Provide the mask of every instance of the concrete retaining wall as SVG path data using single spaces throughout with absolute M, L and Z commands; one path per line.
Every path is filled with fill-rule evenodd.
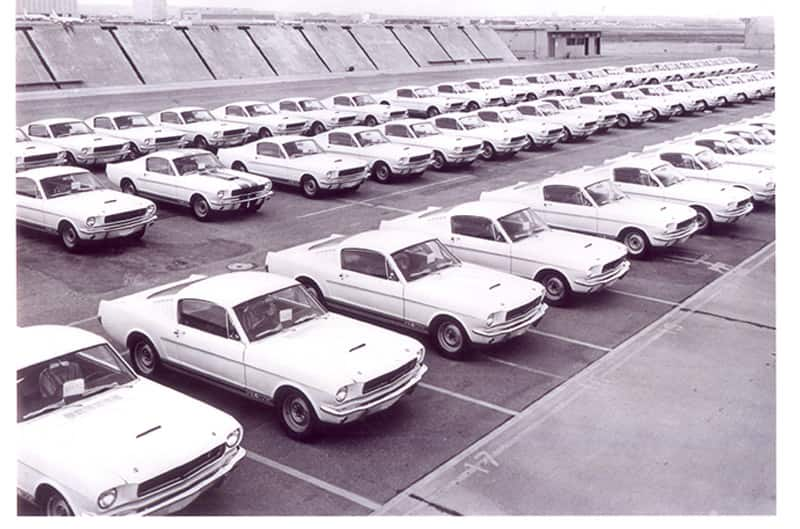
M 442 63 L 450 60 L 441 47 L 434 39 L 432 35 L 424 28 L 420 26 L 394 26 L 393 30 L 420 66 L 425 67 L 435 65 L 437 62 Z
M 298 30 L 287 26 L 252 26 L 249 31 L 261 49 L 265 54 L 279 75 L 315 73 L 324 73 L 328 71 Z
M 347 71 L 350 67 L 354 70 L 372 70 L 376 69 L 351 35 L 339 25 L 317 25 L 305 24 L 302 31 L 328 66 L 331 71 L 336 72 Z
M 493 28 L 474 26 L 464 26 L 464 30 L 488 59 L 495 59 L 499 58 L 506 62 L 516 62 L 517 60 L 514 54 L 511 50 Z
M 217 79 L 228 79 L 269 77 L 275 74 L 244 31 L 234 26 L 193 26 L 187 32 L 192 41 L 205 60 Z
M 482 59 L 483 57 L 478 49 L 472 44 L 464 33 L 455 26 L 432 26 L 431 31 L 438 41 L 445 49 L 448 55 L 455 60 L 462 60 Z
M 119 40 L 131 58 L 141 74 L 146 84 L 156 84 L 168 82 L 179 82 L 209 80 L 213 78 L 181 31 L 168 26 L 145 25 L 139 26 L 121 26 L 114 30 Z
M 52 80 L 25 36 L 22 31 L 16 31 L 16 84 L 43 82 L 48 82 Z
M 412 70 L 418 66 L 408 53 L 403 48 L 391 31 L 383 26 L 373 25 L 354 25 L 350 30 L 375 63 L 379 70 Z

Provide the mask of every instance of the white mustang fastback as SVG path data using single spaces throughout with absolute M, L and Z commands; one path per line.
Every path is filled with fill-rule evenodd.
M 595 132 L 604 132 L 617 124 L 617 115 L 613 110 L 600 106 L 592 106 L 580 104 L 578 97 L 556 96 L 550 96 L 541 100 L 555 106 L 559 111 L 568 115 L 572 115 L 582 120 L 584 115 L 594 119 L 596 123 L 595 128 Z
M 430 164 L 433 169 L 440 170 L 448 166 L 469 165 L 477 159 L 482 147 L 482 142 L 460 136 L 453 136 L 445 134 L 431 123 L 420 119 L 409 118 L 385 124 L 381 128 L 385 136 L 394 143 L 415 146 L 429 149 L 433 151 Z
M 357 124 L 372 127 L 391 120 L 402 119 L 408 116 L 405 108 L 397 106 L 379 104 L 372 95 L 362 92 L 350 92 L 335 95 L 325 101 L 328 106 L 335 109 L 355 113 L 357 117 Z
M 514 128 L 508 127 L 501 123 L 488 123 L 484 121 L 475 113 L 450 113 L 437 116 L 429 121 L 445 134 L 453 136 L 459 136 L 481 141 L 483 145 L 479 156 L 484 160 L 492 160 L 502 156 L 512 156 L 526 147 L 530 141 L 527 135 Z
M 776 160 L 775 154 L 757 149 L 742 138 L 735 135 L 722 133 L 719 129 L 714 129 L 695 134 L 675 138 L 674 142 L 691 142 L 698 146 L 707 148 L 713 152 L 716 158 L 725 163 L 774 169 Z
M 337 235 L 284 250 L 266 253 L 267 270 L 293 277 L 310 288 L 327 305 L 362 317 L 428 334 L 444 356 L 455 359 L 462 359 L 471 342 L 487 344 L 497 343 L 521 335 L 544 316 L 547 306 L 543 301 L 544 289 L 537 283 L 475 265 L 463 263 L 438 240 L 415 232 L 374 230 L 351 236 Z
M 131 155 L 137 157 L 158 150 L 183 147 L 188 143 L 183 133 L 177 130 L 164 127 L 156 127 L 143 114 L 135 112 L 110 112 L 93 116 L 86 120 L 95 130 L 99 130 L 106 135 L 127 141 Z
M 488 106 L 500 105 L 504 104 L 504 99 L 493 93 L 479 89 L 475 89 L 462 82 L 448 82 L 429 87 L 434 92 L 446 97 L 462 101 L 464 110 L 467 111 L 473 111 Z
M 66 151 L 58 147 L 37 141 L 32 141 L 24 132 L 21 128 L 16 128 L 15 159 L 17 172 L 18 171 L 55 165 L 61 165 L 66 163 Z
M 516 90 L 509 86 L 501 86 L 496 80 L 483 78 L 471 79 L 464 81 L 464 84 L 475 90 L 481 90 L 492 98 L 499 98 L 503 100 L 501 104 L 508 105 L 520 102 L 525 100 L 526 95 L 523 90 Z
M 210 277 L 198 275 L 110 301 L 101 301 L 98 312 L 102 325 L 111 337 L 130 348 L 134 369 L 149 378 L 162 366 L 168 366 L 253 400 L 275 406 L 279 422 L 290 437 L 303 440 L 312 438 L 319 431 L 320 423 L 342 424 L 388 408 L 413 389 L 427 370 L 423 362 L 425 349 L 418 341 L 381 328 L 328 312 L 297 281 L 274 274 L 254 271 L 242 271 Z
M 252 173 L 268 177 L 275 182 L 300 188 L 301 192 L 308 198 L 317 198 L 321 191 L 334 190 L 343 190 L 356 191 L 369 175 L 368 165 L 360 158 L 337 154 L 327 153 L 320 147 L 315 138 L 291 135 L 264 139 L 238 147 L 220 150 L 217 155 L 222 163 L 236 171 Z
M 463 102 L 459 100 L 435 94 L 431 89 L 421 86 L 405 86 L 388 91 L 376 97 L 377 100 L 384 104 L 394 104 L 407 109 L 408 116 L 421 117 L 429 117 L 448 112 L 453 112 L 461 110 L 463 106 Z
M 596 112 L 586 113 L 588 112 L 578 113 L 560 111 L 554 104 L 544 101 L 529 102 L 521 103 L 514 107 L 525 117 L 541 119 L 554 126 L 560 126 L 563 132 L 561 141 L 577 140 L 584 139 L 598 130 L 598 117 Z
M 621 128 L 627 128 L 633 125 L 641 125 L 647 121 L 654 119 L 654 114 L 649 106 L 637 104 L 637 102 L 617 99 L 613 98 L 609 93 L 591 93 L 578 96 L 578 99 L 581 104 L 587 106 L 595 106 L 602 109 L 607 112 L 615 113 L 617 117 L 617 125 Z
M 263 138 L 278 135 L 301 134 L 307 131 L 311 122 L 295 113 L 283 112 L 275 112 L 267 103 L 260 101 L 247 100 L 234 102 L 219 107 L 211 111 L 212 115 L 218 119 L 248 126 L 248 134 L 252 137 Z
M 596 237 L 551 229 L 532 209 L 509 202 L 473 201 L 447 209 L 431 207 L 424 211 L 395 219 L 381 221 L 380 230 L 402 229 L 418 231 L 439 238 L 459 259 L 537 281 L 545 287 L 547 303 L 551 305 L 565 305 L 571 300 L 573 293 L 589 294 L 612 285 L 628 272 L 630 265 L 626 258 L 627 251 L 624 245 Z
M 273 195 L 270 179 L 225 168 L 213 153 L 200 149 L 177 149 L 157 152 L 138 159 L 107 166 L 106 171 L 108 179 L 125 193 L 138 194 L 162 201 L 190 207 L 194 216 L 201 221 L 209 220 L 214 211 L 246 210 L 254 213 Z
M 516 130 L 526 135 L 529 141 L 527 149 L 543 149 L 551 147 L 561 139 L 563 134 L 563 128 L 544 119 L 523 115 L 516 108 L 500 107 L 490 107 L 477 111 L 478 118 L 488 123 L 502 124 L 512 130 Z
M 357 116 L 354 112 L 338 110 L 327 108 L 320 100 L 308 97 L 292 97 L 282 99 L 271 104 L 272 108 L 281 112 L 285 112 L 292 113 L 307 120 L 310 123 L 308 133 L 313 136 L 332 129 L 353 125 L 357 122 Z
M 209 149 L 237 145 L 247 140 L 248 134 L 248 128 L 241 125 L 219 120 L 212 115 L 208 110 L 200 107 L 174 107 L 151 115 L 149 118 L 152 123 L 180 131 L 184 134 L 189 144 L 200 149 Z
M 68 251 L 77 251 L 85 242 L 125 237 L 140 238 L 145 234 L 146 228 L 156 220 L 156 206 L 149 200 L 124 194 L 114 190 L 103 188 L 88 170 L 70 166 L 52 166 L 23 171 L 16 174 L 16 216 L 18 225 L 59 235 L 63 245 Z
M 619 240 L 625 244 L 631 257 L 641 258 L 647 255 L 651 247 L 667 247 L 686 241 L 697 229 L 695 210 L 685 206 L 628 197 L 615 186 L 609 175 L 603 174 L 603 170 L 580 170 L 556 175 L 535 183 L 522 182 L 508 187 L 482 193 L 480 200 L 511 201 L 531 207 L 551 226 Z
M 66 118 L 56 118 L 32 122 L 22 128 L 29 137 L 38 141 L 55 146 L 66 151 L 66 164 L 71 165 L 79 165 L 86 166 L 119 161 L 126 158 L 129 152 L 127 143 L 106 135 L 98 134 L 81 120 Z
M 182 510 L 208 489 L 219 487 L 246 453 L 240 445 L 243 435 L 242 426 L 231 416 L 200 401 L 158 384 L 138 377 L 102 337 L 75 327 L 41 325 L 18 329 L 14 338 L 17 374 L 17 490 L 19 497 L 34 504 L 47 516 L 168 514 Z

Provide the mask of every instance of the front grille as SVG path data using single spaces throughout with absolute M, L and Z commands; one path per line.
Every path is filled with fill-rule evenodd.
M 236 189 L 231 192 L 231 196 L 240 196 L 253 193 L 259 193 L 265 189 L 265 185 L 263 183 L 262 185 L 258 185 L 244 188 Z
M 123 221 L 135 218 L 142 216 L 146 214 L 146 208 L 144 208 L 135 210 L 109 215 L 104 218 L 104 222 L 107 224 Z
M 473 145 L 469 145 L 462 148 L 462 152 L 471 152 L 479 150 L 481 147 L 481 145 L 477 144 Z
M 552 135 L 559 134 L 562 132 L 562 129 L 552 129 L 548 131 L 548 135 Z
M 692 218 L 681 222 L 677 224 L 676 231 L 680 231 L 685 229 L 691 226 L 695 221 L 695 220 L 696 219 Z
M 155 140 L 155 145 L 167 143 L 172 143 L 180 141 L 182 138 L 182 136 L 171 136 L 169 137 L 156 138 Z
M 358 167 L 339 171 L 338 175 L 342 177 L 350 176 L 358 174 L 363 172 L 365 168 L 362 166 L 363 167 Z
M 338 118 L 337 123 L 350 123 L 355 121 L 355 116 L 350 116 L 352 117 L 342 117 Z
M 602 273 L 606 273 L 616 269 L 618 267 L 625 261 L 625 256 L 619 258 L 604 265 L 602 269 Z
M 425 161 L 429 159 L 429 155 L 425 154 L 427 155 L 422 155 L 414 156 L 409 159 L 410 163 L 415 163 Z
M 397 118 L 402 117 L 407 113 L 404 111 L 394 111 L 390 112 L 390 117 L 393 118 Z
M 539 297 L 530 302 L 507 312 L 506 317 L 506 321 L 511 321 L 524 315 L 530 312 L 540 304 L 542 300 L 542 297 Z
M 94 148 L 94 152 L 97 153 L 103 153 L 117 151 L 122 149 L 124 145 L 116 145 L 102 146 Z
M 596 122 L 594 121 L 589 121 L 584 124 L 584 127 L 588 128 L 592 127 L 596 125 Z
M 302 129 L 305 124 L 304 122 L 299 122 L 295 123 L 290 123 L 285 125 L 285 130 L 291 130 Z
M 607 115 L 602 119 L 605 121 L 609 121 L 617 119 L 617 116 L 615 115 Z
M 57 158 L 59 153 L 53 153 L 51 154 L 46 154 L 29 156 L 24 158 L 24 162 L 41 162 L 53 160 Z
M 363 388 L 363 393 L 366 394 L 371 392 L 381 387 L 388 385 L 404 376 L 415 368 L 417 364 L 417 360 L 412 360 L 398 368 L 373 379 L 366 382 Z
M 451 111 L 454 111 L 459 109 L 462 107 L 462 103 L 453 103 L 449 105 L 448 105 L 447 109 Z
M 750 204 L 750 199 L 745 199 L 743 200 L 738 202 L 736 207 L 737 209 L 745 207 L 749 202 Z
M 219 459 L 225 453 L 225 445 L 223 444 L 182 465 L 160 475 L 143 482 L 137 488 L 137 496 L 141 497 L 159 489 L 178 482 L 189 477 L 204 467 Z
M 223 131 L 223 136 L 228 137 L 243 134 L 246 132 L 246 129 L 235 129 L 231 130 Z
M 511 138 L 511 143 L 513 143 L 522 142 L 526 140 L 526 136 L 517 136 Z

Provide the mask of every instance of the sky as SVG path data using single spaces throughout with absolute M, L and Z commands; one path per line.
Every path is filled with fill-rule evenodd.
M 432 0 L 373 1 L 350 0 L 247 0 L 166 0 L 170 7 L 243 7 L 273 11 L 289 11 L 330 12 L 337 14 L 348 14 L 370 12 L 389 14 L 430 16 L 435 15 L 450 15 L 476 17 L 485 16 L 501 16 L 572 15 L 595 16 L 601 15 L 618 16 L 624 15 L 639 16 L 681 16 L 734 18 L 750 16 L 775 14 L 779 2 L 775 0 L 569 0 L 552 1 L 522 0 L 459 0 L 455 2 L 447 2 Z M 96 4 L 131 4 L 125 0 L 78 0 L 79 5 Z

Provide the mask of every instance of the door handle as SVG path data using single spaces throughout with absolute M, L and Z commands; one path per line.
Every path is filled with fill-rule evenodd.
M 345 279 L 349 276 L 347 274 L 343 273 L 339 273 L 339 275 L 338 275 L 340 279 Z
M 179 330 L 181 329 L 177 329 L 173 331 L 173 334 L 177 337 L 175 338 L 179 338 L 185 334 L 185 331 Z

